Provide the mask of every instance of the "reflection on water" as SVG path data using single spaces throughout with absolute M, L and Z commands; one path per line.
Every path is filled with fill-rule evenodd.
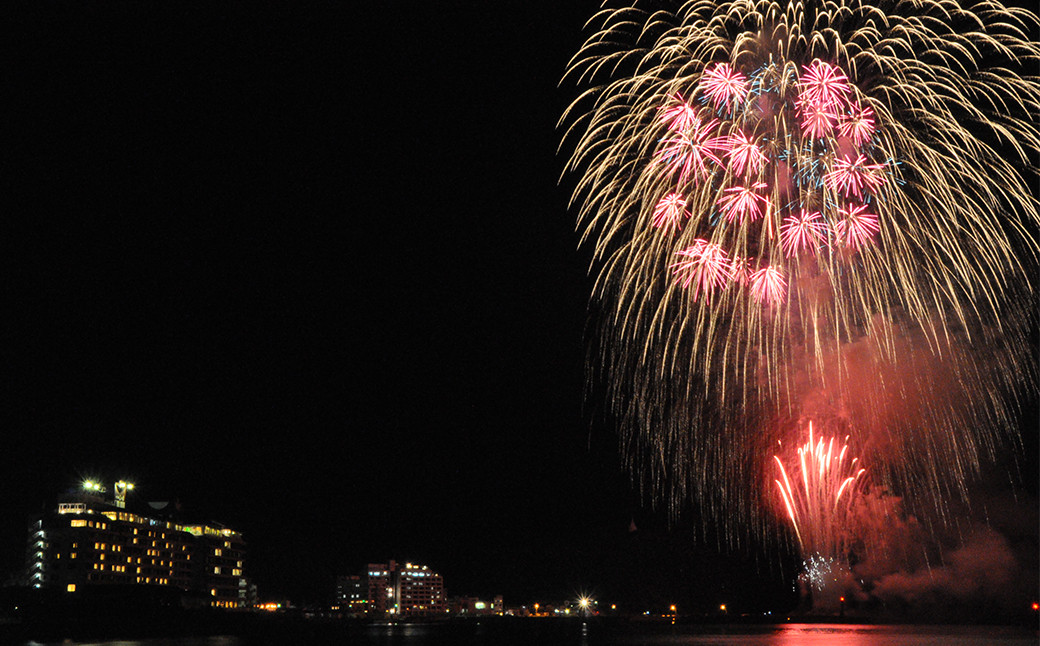
M 634 635 L 627 639 L 604 642 L 616 645 L 635 646 L 900 646 L 1030 646 L 1037 644 L 1037 633 L 1021 628 L 995 627 L 857 625 L 840 624 L 786 624 L 764 627 L 757 631 L 753 627 L 733 626 L 712 626 L 709 633 L 701 633 L 694 627 L 683 633 L 667 635 Z
M 744 646 L 1031 646 L 1037 644 L 1037 632 L 1022 628 L 994 627 L 910 626 L 822 624 L 788 624 L 772 626 L 660 626 L 558 623 L 551 620 L 536 620 L 494 624 L 366 626 L 359 630 L 322 632 L 307 634 L 236 637 L 229 636 L 150 639 L 130 641 L 99 641 L 25 642 L 23 646 L 269 646 L 291 644 L 306 646 L 340 645 L 379 646 Z
M 40 642 L 32 641 L 26 642 L 24 646 L 248 646 L 241 638 L 232 636 L 209 636 L 211 637 L 169 638 L 157 638 L 141 640 L 77 641 L 66 640 L 58 642 Z

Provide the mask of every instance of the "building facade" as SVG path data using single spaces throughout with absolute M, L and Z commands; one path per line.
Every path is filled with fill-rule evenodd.
M 27 555 L 26 583 L 32 587 L 64 589 L 72 593 L 86 585 L 128 584 L 170 586 L 192 593 L 213 607 L 236 608 L 251 606 L 256 595 L 245 576 L 246 543 L 239 532 L 213 523 L 205 524 L 177 522 L 171 514 L 152 508 L 127 510 L 124 488 L 116 487 L 116 499 L 105 501 L 103 489 L 94 484 L 89 490 L 68 493 L 60 497 L 56 508 L 34 517 L 30 522 Z
M 336 605 L 341 613 L 348 616 L 361 617 L 368 615 L 368 591 L 366 579 L 358 575 L 336 577 Z
M 415 565 L 408 563 L 403 568 L 397 568 L 397 575 L 394 579 L 394 587 L 396 614 L 408 617 L 444 615 L 447 611 L 447 606 L 442 577 L 425 566 Z
M 442 577 L 427 566 L 408 563 L 402 565 L 392 560 L 387 563 L 370 563 L 364 576 L 339 577 L 337 588 L 337 601 L 341 611 L 356 615 L 363 614 L 371 618 L 426 617 L 446 614 L 448 610 Z M 362 593 L 365 599 L 359 599 Z

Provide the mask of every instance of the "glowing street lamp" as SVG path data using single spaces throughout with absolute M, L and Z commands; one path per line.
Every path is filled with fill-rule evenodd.
M 588 616 L 590 607 L 592 600 L 588 597 L 584 597 L 579 598 L 578 602 L 581 612 L 583 616 Z
M 134 484 L 121 480 L 115 483 L 115 503 L 117 507 L 125 508 L 126 492 L 134 489 Z

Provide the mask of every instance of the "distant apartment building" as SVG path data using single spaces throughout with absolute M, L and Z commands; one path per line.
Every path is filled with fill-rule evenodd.
M 340 612 L 345 615 L 359 617 L 368 615 L 368 596 L 367 577 L 362 577 L 358 575 L 337 576 L 336 587 L 336 604 Z
M 402 565 L 392 560 L 387 563 L 371 563 L 363 576 L 340 577 L 337 582 L 337 602 L 342 612 L 357 615 L 363 614 L 369 617 L 416 617 L 442 615 L 448 612 L 442 577 L 427 566 L 408 563 Z M 363 600 L 356 598 L 362 593 L 366 596 Z
M 369 616 L 378 617 L 388 614 L 392 614 L 395 606 L 393 599 L 393 588 L 391 574 L 391 568 L 396 568 L 396 563 L 392 560 L 387 564 L 368 564 L 366 573 L 368 612 Z
M 404 568 L 399 568 L 394 580 L 397 614 L 404 616 L 424 616 L 444 614 L 447 610 L 442 577 L 438 574 L 429 570 L 427 566 L 421 566 L 407 563 Z
M 73 592 L 86 586 L 113 584 L 171 586 L 193 594 L 213 607 L 236 608 L 251 606 L 256 593 L 245 577 L 246 543 L 239 532 L 215 523 L 186 523 L 167 503 L 139 503 L 127 508 L 126 494 L 134 485 L 120 481 L 114 486 L 114 499 L 106 500 L 104 487 L 92 482 L 59 497 L 57 507 L 33 517 L 30 523 L 26 559 L 26 583 L 32 587 L 59 589 Z

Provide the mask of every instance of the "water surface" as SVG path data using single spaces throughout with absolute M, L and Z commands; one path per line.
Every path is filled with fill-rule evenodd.
M 299 646 L 322 646 L 326 644 L 369 646 L 729 646 L 1033 646 L 1039 643 L 1037 631 L 1021 627 L 861 625 L 837 624 L 793 624 L 750 626 L 724 625 L 698 626 L 611 625 L 547 620 L 527 620 L 511 622 L 470 622 L 461 624 L 374 626 L 299 625 L 298 629 L 246 636 L 191 637 L 96 641 L 23 642 L 23 646 Z

